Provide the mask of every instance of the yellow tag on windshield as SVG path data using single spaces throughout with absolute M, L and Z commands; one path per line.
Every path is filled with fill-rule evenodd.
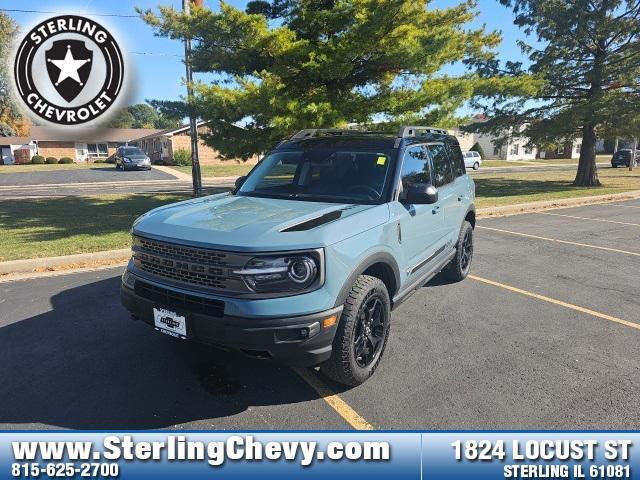
M 385 165 L 386 161 L 386 156 L 378 156 L 377 160 L 377 164 L 380 165 Z

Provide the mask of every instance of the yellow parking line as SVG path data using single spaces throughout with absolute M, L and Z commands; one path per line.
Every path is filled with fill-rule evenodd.
M 618 253 L 640 257 L 640 252 L 635 252 L 611 248 L 581 243 L 562 240 L 539 236 L 506 230 L 483 226 L 478 225 L 476 228 L 488 230 L 518 236 L 548 241 L 556 243 L 566 244 L 576 246 L 601 250 L 616 253 Z
M 314 374 L 309 369 L 297 368 L 292 369 L 321 396 L 330 407 L 334 410 L 348 423 L 356 430 L 374 430 L 374 427 L 361 416 L 356 411 L 334 392 Z
M 591 221 L 609 223 L 618 224 L 632 226 L 640 226 L 640 224 L 625 222 L 616 221 L 610 220 L 584 217 L 562 214 L 546 212 L 538 212 L 538 214 L 543 215 L 547 215 L 563 217 L 574 219 Z
M 473 275 L 469 275 L 469 278 L 482 283 L 490 285 L 527 296 L 533 298 L 583 313 L 602 319 L 626 326 L 632 328 L 640 330 L 640 324 L 625 320 L 566 302 L 538 294 L 497 282 Z

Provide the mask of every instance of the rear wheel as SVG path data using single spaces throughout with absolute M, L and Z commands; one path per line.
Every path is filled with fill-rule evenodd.
M 474 247 L 473 242 L 473 228 L 468 221 L 464 221 L 457 240 L 455 256 L 449 265 L 445 268 L 444 273 L 448 279 L 454 282 L 458 282 L 465 279 L 469 273 L 472 260 Z
M 391 313 L 391 304 L 388 292 L 384 284 L 380 279 L 362 274 L 357 280 L 353 286 L 346 300 L 333 343 L 332 356 L 320 366 L 322 372 L 334 381 L 350 386 L 356 386 L 364 382 L 373 375 L 381 360 L 385 349 L 389 333 Z

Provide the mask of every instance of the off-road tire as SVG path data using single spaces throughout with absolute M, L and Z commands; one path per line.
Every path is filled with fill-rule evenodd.
M 473 235 L 474 233 L 472 225 L 468 221 L 464 221 L 457 240 L 455 256 L 449 264 L 443 271 L 443 273 L 448 280 L 452 282 L 459 282 L 465 279 L 469 273 L 473 255 Z M 467 234 L 470 235 L 471 247 L 470 256 L 466 262 L 464 258 L 465 252 L 464 244 Z
M 378 278 L 366 275 L 360 275 L 351 289 L 345 302 L 344 307 L 333 342 L 331 357 L 320 365 L 321 372 L 334 381 L 349 386 L 356 386 L 364 382 L 373 375 L 383 356 L 388 339 L 391 315 L 391 303 L 387 289 L 384 283 Z M 377 354 L 369 365 L 362 367 L 356 363 L 354 343 L 354 336 L 356 332 L 360 307 L 375 295 L 381 299 L 384 317 L 382 343 Z

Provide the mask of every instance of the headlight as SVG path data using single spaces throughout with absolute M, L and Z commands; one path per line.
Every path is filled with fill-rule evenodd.
M 125 157 L 123 159 L 124 162 L 128 163 L 132 162 L 131 161 L 129 158 Z
M 288 293 L 306 290 L 319 284 L 321 280 L 321 257 L 318 252 L 255 257 L 249 260 L 241 270 L 234 270 L 235 274 L 240 275 L 249 289 L 257 293 Z

